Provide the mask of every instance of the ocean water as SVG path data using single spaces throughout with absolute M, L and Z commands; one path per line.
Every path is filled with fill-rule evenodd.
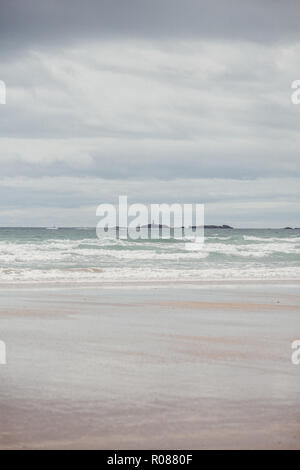
M 179 281 L 200 280 L 300 280 L 300 230 L 272 230 L 254 229 L 240 230 L 209 229 L 205 231 L 205 241 L 203 245 L 194 241 L 192 236 L 182 240 L 173 238 L 169 240 L 118 240 L 106 234 L 98 240 L 95 229 L 65 228 L 54 230 L 39 228 L 0 228 L 0 283 L 56 283 L 77 282 L 130 281 L 175 280 Z

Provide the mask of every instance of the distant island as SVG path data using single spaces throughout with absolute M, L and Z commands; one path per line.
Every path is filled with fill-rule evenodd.
M 234 228 L 228 225 L 222 224 L 224 225 L 218 226 L 220 225 L 204 225 L 204 229 L 232 229 Z M 198 228 L 202 228 L 202 226 L 192 226 L 188 228 L 190 228 L 194 230 Z M 186 227 L 181 227 L 184 228 Z
M 185 229 L 187 228 L 195 230 L 203 227 L 201 226 L 195 226 L 183 227 L 185 226 L 179 227 L 169 227 L 165 225 L 157 224 L 148 224 L 140 227 L 140 228 L 144 228 L 153 229 L 151 228 L 159 229 L 168 228 L 173 229 L 178 228 Z M 228 225 L 220 225 L 222 226 L 214 225 L 204 225 L 204 229 L 232 229 L 234 228 Z
M 194 230 L 198 228 L 202 228 L 202 226 L 195 226 L 183 227 L 185 226 L 179 227 L 170 227 L 166 225 L 150 223 L 149 224 L 138 226 L 137 229 L 165 229 L 163 228 L 170 229 L 184 229 L 188 228 Z M 204 229 L 234 229 L 231 226 L 223 224 L 224 225 L 204 225 Z M 117 226 L 115 227 L 118 231 L 122 228 L 127 228 L 125 227 L 121 227 Z
M 166 225 L 152 223 L 148 223 L 150 224 L 143 225 L 138 228 L 158 229 L 168 228 L 171 229 L 180 228 L 182 229 L 189 228 L 194 230 L 198 228 L 202 228 L 202 226 L 195 226 L 183 227 L 185 226 L 179 227 L 170 227 Z M 232 229 L 234 228 L 228 225 L 222 225 L 220 226 L 216 225 L 204 225 L 204 229 Z
M 166 228 L 170 228 L 170 227 L 166 225 L 151 223 L 153 224 L 148 224 L 140 226 L 139 228 L 146 228 L 150 229 L 154 228 L 159 229 Z
M 204 225 L 204 228 L 207 229 L 232 229 L 234 228 L 228 225 L 216 226 L 218 225 Z

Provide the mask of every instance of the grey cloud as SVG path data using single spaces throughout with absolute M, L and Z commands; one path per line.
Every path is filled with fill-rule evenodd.
M 207 0 L 87 0 L 83 3 L 79 0 L 1 0 L 0 33 L 0 41 L 6 50 L 23 47 L 33 48 L 43 44 L 50 45 L 95 39 L 128 37 L 135 38 L 195 37 L 200 38 L 239 39 L 259 42 L 264 41 L 283 41 L 293 39 L 299 32 L 300 5 L 298 0 L 271 0 L 244 2 L 237 0 Z
M 3 175 L 52 176 L 66 175 L 84 177 L 94 175 L 107 178 L 144 179 L 155 177 L 160 179 L 221 177 L 242 179 L 281 175 L 299 175 L 299 107 L 292 105 L 290 99 L 290 79 L 297 71 L 297 44 L 288 47 L 252 45 L 245 43 L 205 43 L 179 41 L 175 52 L 169 42 L 156 45 L 129 43 L 125 45 L 121 43 L 91 44 L 88 49 L 64 50 L 47 53 L 28 54 L 22 63 L 5 63 L 9 78 L 8 103 L 0 112 L 0 158 Z
M 269 139 L 263 140 L 255 139 L 246 141 L 237 139 L 227 142 L 217 137 L 205 141 L 161 140 L 99 139 L 95 140 L 83 139 L 73 141 L 66 139 L 61 141 L 20 139 L 17 145 L 8 139 L 4 142 L 0 140 L 0 162 L 2 162 L 2 176 L 20 176 L 24 175 L 36 177 L 47 176 L 74 176 L 87 177 L 96 176 L 108 179 L 146 180 L 153 177 L 162 181 L 181 178 L 218 178 L 253 179 L 261 177 L 292 176 L 300 176 L 298 151 L 299 141 L 292 143 L 285 140 L 276 142 Z

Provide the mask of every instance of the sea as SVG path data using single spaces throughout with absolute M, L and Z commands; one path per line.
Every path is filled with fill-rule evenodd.
M 205 229 L 204 244 L 189 234 L 183 238 L 173 236 L 169 239 L 162 239 L 158 236 L 151 239 L 120 239 L 105 233 L 98 239 L 95 228 L 79 228 L 50 229 L 44 228 L 0 228 L 0 284 L 32 283 L 36 284 L 53 283 L 97 283 L 131 281 L 231 281 L 240 280 L 300 280 L 300 229 Z

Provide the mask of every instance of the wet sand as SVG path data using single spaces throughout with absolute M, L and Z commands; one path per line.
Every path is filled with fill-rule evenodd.
M 8 365 L 0 367 L 0 449 L 269 449 L 300 449 L 300 367 L 291 363 L 291 342 L 300 338 L 300 308 L 299 283 L 276 284 L 240 283 L 209 283 L 178 285 L 145 285 L 61 287 L 0 287 L 0 340 L 6 341 Z

